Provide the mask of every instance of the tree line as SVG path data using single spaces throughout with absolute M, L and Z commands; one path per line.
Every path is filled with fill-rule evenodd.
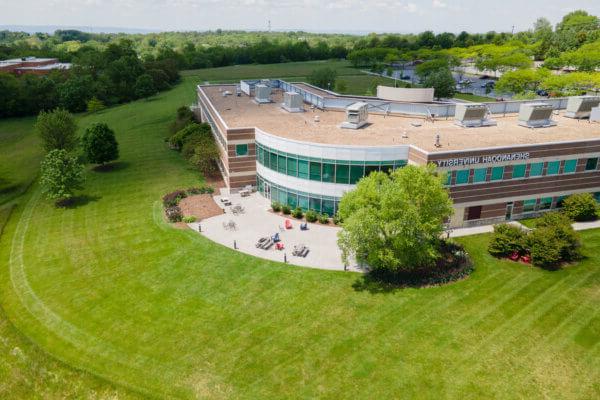
M 179 80 L 178 68 L 174 60 L 164 59 L 140 60 L 131 41 L 123 40 L 117 43 L 111 43 L 103 50 L 87 47 L 80 48 L 73 57 L 74 67 L 68 71 L 55 71 L 45 76 L 26 74 L 20 77 L 5 73 L 0 73 L 0 117 L 32 115 L 44 110 L 51 110 L 58 107 L 74 112 L 84 111 L 90 107 L 90 112 L 97 108 L 143 98 L 169 88 Z

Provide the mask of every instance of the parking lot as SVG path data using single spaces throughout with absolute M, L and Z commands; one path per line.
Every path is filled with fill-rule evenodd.
M 235 245 L 239 251 L 266 259 L 283 262 L 285 258 L 289 264 L 307 267 L 334 270 L 344 270 L 344 266 L 341 256 L 341 252 L 337 245 L 337 234 L 339 227 L 308 223 L 308 230 L 300 230 L 300 221 L 291 217 L 287 218 L 270 211 L 270 202 L 258 193 L 253 193 L 249 196 L 243 198 L 239 194 L 225 195 L 230 201 L 232 206 L 225 206 L 221 201 L 222 196 L 214 196 L 214 201 L 226 211 L 222 214 L 188 225 L 197 232 L 199 224 L 203 235 L 212 240 L 231 248 Z M 262 237 L 270 237 L 278 232 L 284 249 L 278 251 L 274 245 L 267 250 L 257 248 L 256 243 Z M 306 245 L 309 251 L 306 257 L 297 257 L 292 255 L 293 247 L 302 244 Z M 231 209 L 238 204 L 244 211 L 235 215 Z M 285 229 L 286 218 L 291 221 L 292 229 Z M 355 266 L 349 266 L 348 270 L 360 270 Z

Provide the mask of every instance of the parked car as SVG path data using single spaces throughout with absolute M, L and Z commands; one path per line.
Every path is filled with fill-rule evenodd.
M 546 97 L 550 95 L 549 94 L 546 90 L 540 89 L 536 91 L 536 93 L 538 96 L 542 96 Z

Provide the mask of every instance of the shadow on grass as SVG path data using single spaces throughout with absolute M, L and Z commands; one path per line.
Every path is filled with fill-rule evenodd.
M 87 204 L 92 203 L 97 201 L 102 198 L 99 196 L 82 195 L 78 196 L 56 202 L 56 206 L 60 208 L 72 209 L 87 205 Z
M 121 161 L 116 161 L 118 162 L 109 163 L 101 165 L 98 165 L 92 168 L 93 171 L 102 173 L 122 170 L 127 168 L 131 165 L 130 164 L 129 162 Z

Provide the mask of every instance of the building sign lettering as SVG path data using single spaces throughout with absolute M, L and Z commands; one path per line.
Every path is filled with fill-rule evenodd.
M 493 155 L 461 157 L 448 159 L 438 160 L 435 161 L 438 167 L 448 168 L 452 167 L 473 165 L 480 164 L 492 164 L 529 159 L 530 155 L 529 152 L 517 152 L 519 153 L 497 154 Z

